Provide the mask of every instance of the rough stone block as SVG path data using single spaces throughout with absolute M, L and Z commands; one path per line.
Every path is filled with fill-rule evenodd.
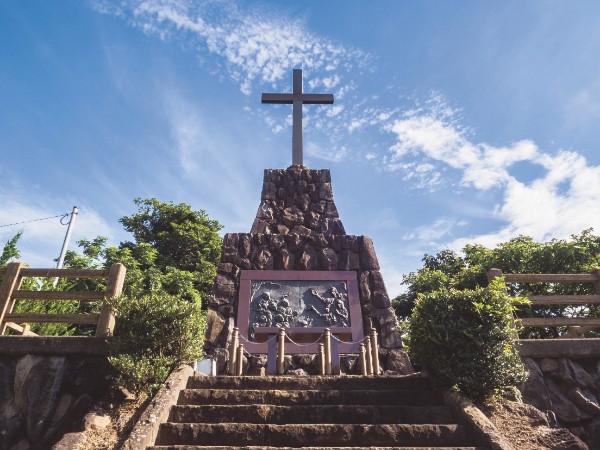
M 375 308 L 380 309 L 386 309 L 391 307 L 391 302 L 386 292 L 376 291 L 372 295 L 371 299 L 371 303 Z
M 109 426 L 111 421 L 109 416 L 98 414 L 93 412 L 87 414 L 84 418 L 84 429 L 89 430 L 101 430 Z
M 359 244 L 360 264 L 362 270 L 380 270 L 375 251 L 373 243 L 370 237 L 366 236 L 362 236 L 359 240 Z
M 216 343 L 225 325 L 225 318 L 219 315 L 217 311 L 213 310 L 209 310 L 207 314 L 207 326 L 205 336 L 206 340 L 211 343 Z
M 324 270 L 331 271 L 336 270 L 338 266 L 338 257 L 336 253 L 333 249 L 329 248 L 325 248 L 320 250 L 319 255 L 319 266 L 320 270 Z
M 64 357 L 26 355 L 18 360 L 15 372 L 15 402 L 26 422 L 27 435 L 31 443 L 38 443 L 43 438 L 51 419 L 58 400 L 61 384 L 66 370 L 66 358 Z
M 273 257 L 270 251 L 266 247 L 262 247 L 258 252 L 256 256 L 254 265 L 256 269 L 263 270 L 273 270 Z
M 264 200 L 274 200 L 276 195 L 277 189 L 274 183 L 269 181 L 264 181 L 263 184 L 261 199 Z
M 314 247 L 307 245 L 297 259 L 295 265 L 298 269 L 303 270 L 316 270 L 317 256 Z
M 371 293 L 369 283 L 369 278 L 370 272 L 366 271 L 361 272 L 359 279 L 359 294 L 361 302 L 370 301 Z
M 297 225 L 292 229 L 292 233 L 298 235 L 302 236 L 306 236 L 311 235 L 312 231 L 312 230 L 302 225 Z
M 412 365 L 408 356 L 404 350 L 397 348 L 389 351 L 385 360 L 385 370 L 391 370 L 400 374 L 406 375 L 414 373 L 414 369 Z

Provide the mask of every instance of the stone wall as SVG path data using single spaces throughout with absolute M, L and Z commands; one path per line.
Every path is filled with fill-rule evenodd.
M 105 357 L 81 356 L 55 356 L 27 354 L 22 356 L 0 356 L 0 450 L 17 449 L 21 450 L 50 448 L 65 432 L 74 431 L 69 428 L 83 417 L 94 401 L 104 393 L 110 384 L 110 368 Z
M 311 170 L 298 166 L 292 166 L 287 169 L 265 169 L 260 205 L 250 234 L 333 234 L 344 235 L 345 231 L 334 202 L 330 171 L 326 169 L 320 170 Z
M 524 401 L 547 413 L 556 422 L 560 425 L 568 428 L 574 434 L 581 438 L 592 449 L 600 449 L 600 359 L 596 357 L 578 359 L 545 357 L 541 358 L 535 358 L 524 357 L 523 361 L 530 373 L 530 378 L 521 389 Z
M 369 330 L 372 324 L 379 333 L 381 349 L 380 356 L 382 369 L 398 373 L 412 373 L 413 369 L 403 349 L 401 337 L 397 331 L 397 320 L 384 284 L 372 241 L 369 237 L 346 235 L 334 202 L 329 170 L 313 170 L 298 166 L 292 166 L 287 169 L 265 170 L 260 205 L 250 233 L 229 233 L 224 238 L 222 256 L 209 305 L 208 324 L 205 345 L 207 353 L 216 357 L 218 364 L 218 372 L 222 373 L 227 356 L 226 349 L 235 323 L 241 270 L 356 271 L 364 329 Z M 289 370 L 301 369 L 310 373 L 314 370 L 313 357 L 306 355 L 287 358 Z M 258 356 L 249 360 L 248 371 L 261 370 L 264 366 L 265 358 Z M 359 369 L 349 360 L 341 364 L 349 374 Z

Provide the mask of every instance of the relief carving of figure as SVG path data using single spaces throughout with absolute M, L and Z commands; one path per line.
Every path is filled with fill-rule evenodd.
M 348 322 L 349 314 L 345 306 L 345 301 L 347 295 L 338 291 L 336 287 L 330 287 L 329 292 L 330 296 L 325 297 L 321 295 L 314 289 L 310 290 L 311 294 L 317 297 L 321 301 L 324 306 L 324 313 L 320 313 L 315 307 L 310 308 L 321 317 L 324 319 L 327 325 L 337 325 L 342 327 L 346 327 L 350 326 Z

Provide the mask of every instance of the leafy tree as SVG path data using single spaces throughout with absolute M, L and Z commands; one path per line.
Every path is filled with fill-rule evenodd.
M 134 297 L 122 296 L 111 300 L 112 306 L 119 314 L 114 338 L 111 343 L 111 352 L 110 363 L 117 369 L 119 382 L 124 386 L 134 392 L 143 392 L 151 394 L 159 389 L 171 371 L 184 363 L 189 363 L 199 358 L 202 354 L 202 339 L 198 332 L 205 327 L 205 316 L 195 304 L 176 296 L 169 296 L 163 292 Z
M 105 250 L 106 264 L 121 262 L 128 268 L 125 289 L 127 295 L 142 295 L 163 290 L 170 295 L 178 295 L 190 301 L 198 301 L 210 297 L 220 255 L 222 241 L 218 233 L 222 226 L 215 220 L 210 219 L 205 211 L 193 211 L 189 205 L 160 202 L 156 199 L 136 199 L 135 203 L 138 207 L 138 213 L 119 219 L 126 230 L 132 233 L 135 240 L 121 243 L 118 247 L 112 247 Z
M 460 290 L 452 288 L 418 295 L 409 326 L 408 350 L 412 359 L 423 366 L 438 385 L 445 389 L 456 386 L 465 394 L 475 400 L 479 400 L 496 393 L 504 393 L 514 388 L 525 380 L 527 376 L 517 350 L 513 342 L 513 332 L 512 315 L 514 308 L 514 299 L 508 296 L 502 279 L 495 279 L 489 286 L 482 288 Z
M 20 252 L 17 247 L 17 244 L 22 236 L 23 232 L 21 229 L 17 234 L 7 241 L 3 248 L 2 254 L 0 256 L 0 267 L 5 267 L 12 260 L 18 260 L 20 256 Z
M 435 255 L 424 255 L 422 269 L 404 276 L 403 283 L 408 287 L 407 291 L 394 299 L 393 304 L 398 316 L 405 320 L 409 319 L 419 293 L 427 293 L 445 289 L 474 289 L 487 286 L 486 272 L 491 268 L 500 268 L 504 274 L 529 273 L 586 273 L 600 266 L 600 236 L 594 235 L 591 228 L 577 235 L 572 235 L 570 240 L 554 239 L 545 243 L 536 243 L 531 237 L 521 236 L 514 238 L 491 249 L 481 245 L 468 245 L 463 248 L 461 255 L 447 249 Z M 512 283 L 507 285 L 508 293 L 514 296 L 565 294 L 591 294 L 595 291 L 590 283 L 574 284 L 557 283 L 517 284 Z M 540 306 L 522 308 L 519 315 L 546 317 L 570 315 L 595 315 L 599 312 L 593 307 L 562 306 Z M 526 331 L 527 337 L 554 337 L 560 334 L 561 330 L 539 328 Z

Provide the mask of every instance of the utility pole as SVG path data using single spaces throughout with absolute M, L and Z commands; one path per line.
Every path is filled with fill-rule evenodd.
M 70 238 L 72 233 L 73 226 L 75 222 L 76 216 L 78 213 L 78 209 L 75 205 L 70 215 L 70 219 L 68 223 L 68 226 L 57 265 L 58 269 L 62 268 L 64 261 L 65 256 L 69 243 Z

